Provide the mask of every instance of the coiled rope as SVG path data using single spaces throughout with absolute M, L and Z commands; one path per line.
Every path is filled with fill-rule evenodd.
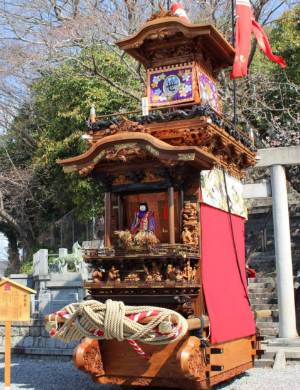
M 157 307 L 147 306 L 126 306 L 123 302 L 107 300 L 104 304 L 93 300 L 84 302 L 71 304 L 63 308 L 59 313 L 65 312 L 64 318 L 69 318 L 61 327 L 54 332 L 50 333 L 52 337 L 67 343 L 86 337 L 99 340 L 116 338 L 120 341 L 127 340 L 133 345 L 130 341 L 138 340 L 144 343 L 153 345 L 166 344 L 176 341 L 184 336 L 188 329 L 188 324 L 186 319 L 176 312 L 171 310 Z M 159 324 L 167 317 L 172 315 L 176 315 L 178 320 L 170 332 L 166 334 L 161 333 L 158 328 Z M 144 325 L 136 322 L 150 316 L 155 316 L 150 322 Z

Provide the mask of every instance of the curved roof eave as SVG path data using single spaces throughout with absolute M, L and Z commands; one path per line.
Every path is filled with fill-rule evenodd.
M 171 159 L 175 161 L 183 161 L 192 163 L 192 165 L 201 167 L 202 164 L 206 169 L 212 168 L 214 164 L 218 162 L 218 159 L 211 154 L 195 146 L 172 146 L 148 134 L 140 133 L 124 133 L 110 136 L 103 138 L 95 143 L 90 149 L 81 155 L 72 158 L 56 161 L 61 165 L 65 167 L 73 167 L 73 172 L 79 171 L 81 169 L 88 166 L 94 166 L 101 164 L 101 160 L 104 155 L 103 151 L 112 148 L 118 148 L 122 145 L 127 145 L 127 148 L 139 147 L 155 158 L 159 160 Z

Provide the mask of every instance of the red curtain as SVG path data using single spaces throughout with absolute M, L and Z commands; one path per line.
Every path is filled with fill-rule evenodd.
M 228 213 L 202 203 L 201 208 L 202 264 L 203 287 L 208 314 L 210 319 L 211 329 L 211 343 L 215 344 L 255 334 L 255 326 L 254 319 L 240 277 L 237 265 Z M 245 267 L 244 218 L 232 214 L 232 221 L 239 262 L 244 283 L 247 289 Z

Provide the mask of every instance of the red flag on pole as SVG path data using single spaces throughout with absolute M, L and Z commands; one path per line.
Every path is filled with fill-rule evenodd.
M 267 37 L 265 33 L 261 27 L 254 19 L 249 0 L 236 0 L 236 53 L 230 78 L 232 79 L 237 77 L 241 77 L 247 75 L 248 60 L 251 41 L 251 32 L 253 32 L 262 51 L 274 62 L 279 63 L 284 69 L 286 66 L 285 62 L 282 57 L 279 57 L 273 54 Z
M 184 22 L 189 23 L 190 23 L 190 21 L 184 9 L 180 3 L 175 3 L 171 6 L 170 10 L 173 14 L 179 16 Z

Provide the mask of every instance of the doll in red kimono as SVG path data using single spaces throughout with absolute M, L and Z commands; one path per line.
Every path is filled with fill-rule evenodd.
M 153 232 L 154 235 L 155 233 L 155 219 L 153 211 L 149 211 L 148 206 L 146 202 L 141 202 L 139 206 L 139 210 L 135 213 L 135 216 L 131 229 L 132 236 L 139 232 L 144 231 L 149 231 Z

